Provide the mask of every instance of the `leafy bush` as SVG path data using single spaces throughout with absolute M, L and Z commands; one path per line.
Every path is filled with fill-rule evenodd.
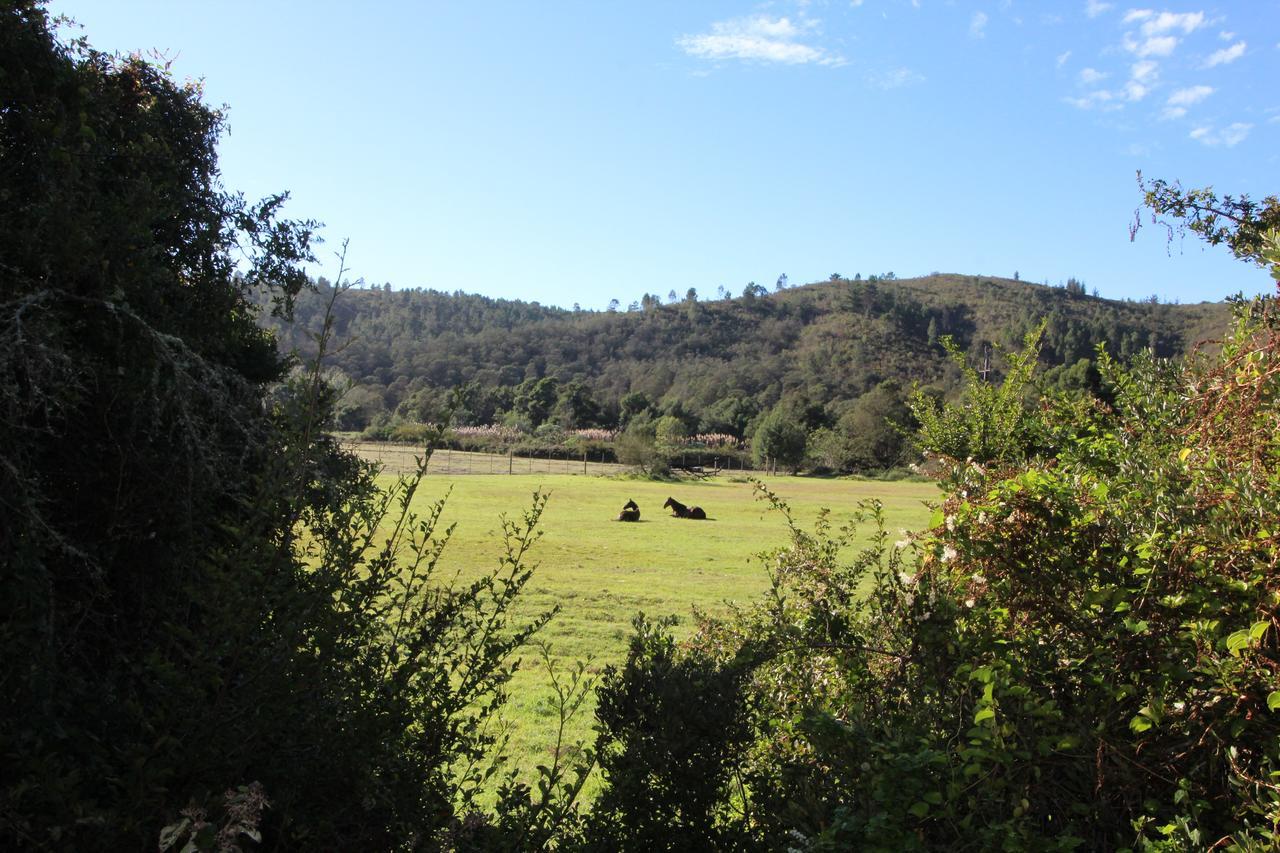
M 1004 383 L 989 386 L 970 370 L 968 394 L 952 405 L 917 399 L 921 444 L 941 469 L 944 494 L 929 532 L 890 544 L 877 504 L 862 507 L 877 532 L 851 562 L 840 559 L 851 530 L 832 531 L 823 518 L 811 533 L 794 524 L 781 500 L 762 492 L 786 517 L 792 542 L 768 561 L 773 587 L 763 600 L 721 619 L 703 619 L 692 639 L 669 659 L 745 674 L 738 707 L 751 724 L 746 741 L 730 728 L 705 733 L 738 784 L 723 787 L 717 807 L 731 825 L 714 830 L 766 849 L 1274 849 L 1280 841 L 1280 437 L 1280 309 L 1273 298 L 1237 305 L 1237 324 L 1222 345 L 1179 364 L 1148 355 L 1123 368 L 1102 349 L 1096 358 L 1103 393 L 1034 391 L 1036 332 L 1010 360 Z M 610 785 L 636 803 L 672 796 L 666 784 L 640 764 Z M 629 706 L 646 709 L 669 686 L 663 679 L 634 680 L 649 686 Z M 697 701 L 734 702 L 733 692 L 707 686 Z M 609 731 L 640 725 L 646 711 L 624 712 Z
M 514 650 L 547 618 L 512 621 L 508 608 L 531 576 L 523 564 L 543 502 L 506 527 L 506 547 L 498 568 L 465 585 L 435 571 L 448 532 L 438 529 L 439 503 L 421 518 L 408 511 L 419 477 L 380 491 L 370 469 L 323 434 L 336 393 L 319 367 L 290 374 L 270 335 L 257 328 L 251 293 L 268 288 L 283 316 L 305 281 L 299 262 L 310 259 L 310 225 L 279 219 L 280 197 L 252 206 L 217 184 L 215 148 L 223 117 L 201 104 L 197 85 L 181 87 L 140 58 L 116 58 L 56 41 L 42 5 L 21 0 L 0 10 L 0 172 L 6 176 L 0 232 L 0 607 L 0 847 L 120 850 L 262 838 L 276 848 L 367 849 L 435 846 L 484 781 L 493 734 L 485 724 L 502 701 Z M 332 332 L 332 301 L 317 339 L 322 357 Z

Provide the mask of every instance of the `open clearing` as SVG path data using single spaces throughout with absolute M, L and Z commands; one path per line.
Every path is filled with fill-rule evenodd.
M 430 475 L 423 481 L 413 507 L 421 513 L 449 491 L 443 522 L 457 527 L 442 559 L 442 577 L 467 577 L 494 565 L 501 555 L 501 515 L 516 519 L 529 508 L 535 489 L 551 495 L 539 527 L 544 535 L 531 554 L 537 569 L 517 610 L 527 615 L 559 606 L 561 611 L 540 634 L 566 670 L 577 660 L 591 659 L 591 672 L 624 659 L 633 616 L 640 610 L 652 618 L 672 614 L 682 618 L 677 631 L 688 628 L 691 607 L 723 612 L 726 601 L 751 602 L 767 589 L 769 579 L 758 555 L 786 544 L 785 520 L 756 497 L 751 482 L 725 474 L 704 480 L 671 483 L 572 475 Z M 791 506 L 795 519 L 809 529 L 823 506 L 829 508 L 836 527 L 849 520 L 859 501 L 875 498 L 884 504 L 889 533 L 923 528 L 930 514 L 924 503 L 937 495 L 936 485 L 916 482 L 880 482 L 774 476 L 765 483 Z M 511 754 L 523 769 L 548 762 L 554 749 L 556 717 L 547 700 L 553 695 L 537 653 L 530 650 L 511 685 L 511 699 L 504 713 L 511 726 Z M 709 521 L 674 519 L 661 507 L 667 496 L 706 509 Z M 568 742 L 592 740 L 593 707 L 586 708 L 574 722 Z M 613 521 L 628 498 L 637 501 L 643 514 L 639 524 Z

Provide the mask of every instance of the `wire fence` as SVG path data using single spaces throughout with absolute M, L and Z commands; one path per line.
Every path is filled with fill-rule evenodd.
M 586 452 L 580 460 L 534 455 L 499 454 L 440 449 L 434 451 L 428 465 L 427 474 L 467 475 L 472 474 L 551 474 L 612 475 L 635 471 L 635 467 L 605 460 L 603 454 L 592 459 L 593 454 Z M 360 441 L 346 441 L 343 446 L 367 460 L 378 463 L 389 474 L 406 474 L 417 470 L 417 458 L 423 454 L 422 447 L 386 442 Z M 672 465 L 696 474 L 713 475 L 725 470 L 739 470 L 743 463 L 731 457 L 721 457 L 708 453 L 690 454 L 672 459 Z

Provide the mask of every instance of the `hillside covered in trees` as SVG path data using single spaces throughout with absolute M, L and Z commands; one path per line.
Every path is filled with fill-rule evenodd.
M 737 297 L 702 301 L 692 289 L 681 299 L 645 295 L 627 311 L 574 311 L 454 292 L 352 287 L 334 303 L 335 335 L 341 350 L 330 359 L 337 384 L 348 388 L 339 409 L 341 429 L 385 431 L 397 422 L 432 422 L 463 426 L 500 424 L 529 433 L 548 423 L 560 429 L 623 428 L 639 416 L 676 418 L 680 432 L 749 438 L 772 410 L 781 409 L 809 430 L 839 430 L 841 419 L 872 405 L 878 416 L 901 410 L 913 384 L 942 397 L 959 388 L 961 375 L 941 343 L 948 336 L 978 364 L 989 361 L 996 379 L 1004 360 L 991 354 L 1020 347 L 1025 334 L 1044 321 L 1041 356 L 1049 385 L 1096 388 L 1095 347 L 1102 342 L 1122 362 L 1146 347 L 1165 357 L 1185 354 L 1200 340 L 1221 335 L 1228 313 L 1224 304 L 1177 305 L 1100 299 L 1072 278 L 1061 288 L 995 278 L 938 274 L 916 279 L 897 279 L 892 273 L 832 280 L 770 292 L 752 283 Z M 310 332 L 320 327 L 332 286 L 321 278 L 316 292 L 300 296 L 293 325 L 272 321 L 283 349 L 311 355 Z M 886 458 L 863 465 L 833 464 L 835 468 L 886 467 L 896 460 Z

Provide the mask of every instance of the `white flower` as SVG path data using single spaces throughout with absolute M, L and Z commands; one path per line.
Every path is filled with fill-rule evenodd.
M 966 608 L 972 609 L 975 605 L 976 602 L 974 598 L 970 597 L 971 598 L 966 599 L 964 603 Z
M 954 532 L 955 524 L 955 519 L 953 515 L 945 515 L 945 526 L 948 532 Z
M 910 586 L 914 584 L 916 580 L 916 575 L 905 571 L 901 571 L 898 576 L 900 583 L 905 586 Z
M 954 547 L 948 545 L 944 547 L 941 558 L 945 562 L 953 561 L 957 556 L 958 553 Z

